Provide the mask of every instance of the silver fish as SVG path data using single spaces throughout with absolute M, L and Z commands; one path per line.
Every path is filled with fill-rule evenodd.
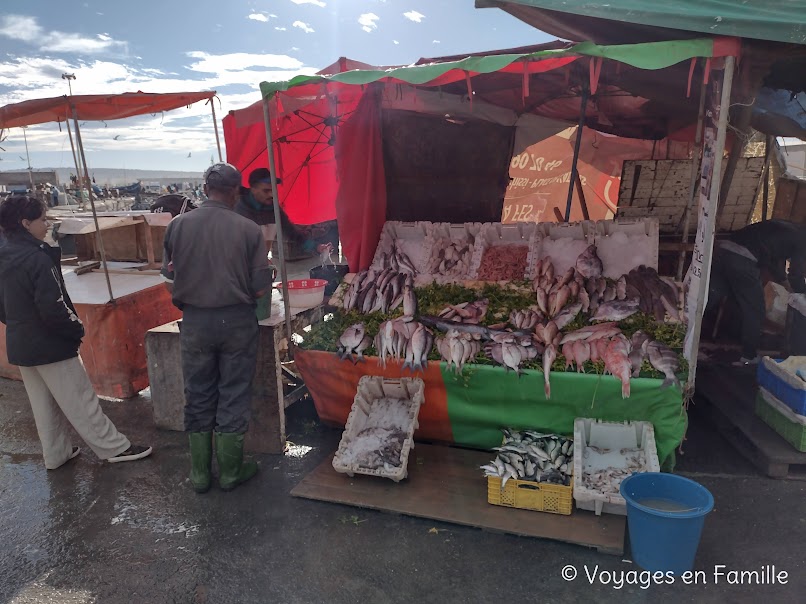
M 339 339 L 339 344 L 340 356 L 343 360 L 349 356 L 351 358 L 352 352 L 361 344 L 365 334 L 365 326 L 361 323 L 357 323 L 347 328 L 342 334 Z
M 597 249 L 595 245 L 590 245 L 577 259 L 575 269 L 586 278 L 597 278 L 601 276 L 603 272 L 603 265 L 601 260 L 596 253 Z
M 416 296 L 414 292 L 413 279 L 408 278 L 403 289 L 403 298 L 404 320 L 410 321 L 413 320 L 417 310 L 417 303 Z
M 617 294 L 616 287 L 611 284 L 606 286 L 606 288 L 603 294 L 603 301 L 606 303 L 617 299 Z
M 629 356 L 632 368 L 632 377 L 639 377 L 641 366 L 646 355 L 646 348 L 645 344 L 650 340 L 649 336 L 644 332 L 639 330 L 634 333 L 631 339 L 631 349 Z
M 626 289 L 627 289 L 626 276 L 622 275 L 616 283 L 616 298 L 619 300 L 623 300 L 627 298 Z
M 372 343 L 372 339 L 367 335 L 365 335 L 361 342 L 356 346 L 354 350 L 357 355 L 357 359 L 355 362 L 356 364 L 360 361 L 364 362 L 365 360 L 363 353 Z
M 584 306 L 582 302 L 576 302 L 576 303 L 566 306 L 564 310 L 554 317 L 553 321 L 559 330 L 564 329 L 568 324 L 572 323 Z
M 427 342 L 427 329 L 420 323 L 412 336 L 410 344 L 412 362 L 409 367 L 414 371 L 423 371 L 422 360 L 424 355 Z
M 657 341 L 653 341 L 647 344 L 646 349 L 650 362 L 655 369 L 663 373 L 666 378 L 660 387 L 664 388 L 673 385 L 680 388 L 681 386 L 676 374 L 680 370 L 678 356 L 671 348 Z
M 638 312 L 640 302 L 635 299 L 627 299 L 625 300 L 615 300 L 601 304 L 591 318 L 592 321 L 619 321 L 628 317 Z
M 536 297 L 537 305 L 542 314 L 545 315 L 549 314 L 549 306 L 548 295 L 544 288 L 538 287 L 536 290 Z
M 507 343 L 502 345 L 502 357 L 505 368 L 512 369 L 520 376 L 520 364 L 522 360 L 521 354 L 518 345 Z

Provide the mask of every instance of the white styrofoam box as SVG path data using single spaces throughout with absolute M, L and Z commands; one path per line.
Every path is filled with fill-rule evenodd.
M 431 223 L 423 221 L 413 222 L 387 221 L 384 225 L 378 245 L 371 266 L 371 270 L 380 270 L 382 254 L 392 252 L 396 240 L 401 251 L 406 254 L 414 265 L 418 272 L 422 272 L 425 268 L 426 261 L 425 254 L 426 241 L 431 228 Z
M 537 223 L 515 223 L 511 224 L 493 223 L 484 223 L 477 238 L 473 257 L 468 275 L 469 279 L 476 279 L 485 252 L 489 247 L 522 245 L 527 246 L 530 252 L 534 247 L 538 239 Z M 527 255 L 527 262 L 526 269 L 522 278 L 527 280 L 529 268 L 529 255 Z
M 431 257 L 434 251 L 435 242 L 440 239 L 449 239 L 454 243 L 467 242 L 473 246 L 469 260 L 471 264 L 479 236 L 483 228 L 483 223 L 466 223 L 462 224 L 446 223 L 432 223 L 425 241 L 423 269 L 422 273 L 426 278 L 420 281 L 443 283 L 452 283 L 460 281 L 467 277 L 468 271 L 450 276 L 429 273 Z
M 660 467 L 654 433 L 654 428 L 651 422 L 638 421 L 612 422 L 586 418 L 576 418 L 574 424 L 574 497 L 577 508 L 592 511 L 597 515 L 604 513 L 626 515 L 626 501 L 618 494 L 603 493 L 583 486 L 582 478 L 584 470 L 584 453 L 588 446 L 617 451 L 624 448 L 640 448 L 644 451 L 646 472 L 660 472 Z
M 659 220 L 655 218 L 644 218 L 626 219 L 602 220 L 596 223 L 594 242 L 597 247 L 597 253 L 603 263 L 605 277 L 615 279 L 642 265 L 658 270 L 659 230 Z
M 418 378 L 385 379 L 379 376 L 363 376 L 359 381 L 357 392 L 332 464 L 337 472 L 349 475 L 360 474 L 389 478 L 398 483 L 407 476 L 407 466 L 410 452 L 414 447 L 413 433 L 418 427 L 418 416 L 421 405 L 425 402 L 423 380 Z M 376 469 L 363 468 L 357 465 L 348 465 L 342 460 L 356 435 L 366 427 L 373 403 L 382 398 L 404 399 L 410 401 L 407 426 L 405 426 L 406 437 L 401 450 L 401 465 L 388 471 L 382 468 Z
M 581 221 L 573 223 L 540 223 L 537 230 L 539 235 L 535 253 L 532 258 L 533 262 L 529 267 L 530 273 L 528 277 L 532 279 L 536 276 L 534 272 L 538 261 L 549 256 L 554 266 L 555 275 L 563 275 L 571 266 L 575 266 L 577 257 L 593 242 L 595 224 L 591 221 Z

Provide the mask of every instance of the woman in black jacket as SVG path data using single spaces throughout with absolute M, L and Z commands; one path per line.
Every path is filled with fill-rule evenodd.
M 20 368 L 42 445 L 45 464 L 48 469 L 55 469 L 78 455 L 79 449 L 71 445 L 67 421 L 98 456 L 111 462 L 130 461 L 147 457 L 152 451 L 151 447 L 132 445 L 115 427 L 103 412 L 77 351 L 85 332 L 64 285 L 60 263 L 60 250 L 44 242 L 48 227 L 45 204 L 31 196 L 17 195 L 8 198 L 0 204 L 0 321 L 5 324 L 8 361 Z

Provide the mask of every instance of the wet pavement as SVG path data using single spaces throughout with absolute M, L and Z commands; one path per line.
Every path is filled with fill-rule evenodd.
M 0 603 L 185 603 L 498 602 L 636 602 L 669 601 L 711 602 L 804 601 L 806 521 L 802 513 L 806 482 L 769 480 L 759 475 L 692 410 L 690 431 L 677 469 L 708 487 L 716 497 L 716 510 L 708 517 L 696 563 L 699 585 L 642 585 L 638 567 L 619 558 L 580 547 L 290 497 L 290 489 L 335 449 L 341 432 L 319 424 L 309 400 L 288 409 L 288 436 L 294 445 L 285 456 L 258 456 L 262 472 L 252 481 L 228 494 L 215 489 L 200 497 L 191 491 L 186 478 L 189 461 L 185 435 L 154 429 L 147 395 L 127 401 L 104 401 L 105 410 L 132 442 L 153 444 L 156 453 L 146 461 L 112 465 L 101 462 L 84 446 L 79 457 L 56 471 L 46 472 L 30 408 L 21 382 L 0 381 Z M 771 565 L 788 573 L 786 585 L 757 585 L 751 575 L 741 584 L 729 584 L 730 575 L 715 576 L 716 565 L 726 565 L 724 570 L 753 571 Z M 560 572 L 569 564 L 577 570 L 577 579 L 566 582 Z

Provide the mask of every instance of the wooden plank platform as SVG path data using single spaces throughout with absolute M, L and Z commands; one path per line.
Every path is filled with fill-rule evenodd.
M 332 454 L 304 478 L 291 492 L 293 496 L 403 514 L 523 536 L 544 538 L 596 548 L 599 552 L 617 555 L 623 554 L 625 537 L 626 517 L 604 514 L 598 517 L 591 512 L 576 510 L 568 516 L 495 506 L 487 503 L 487 485 L 478 466 L 490 462 L 490 453 L 450 447 L 417 443 L 409 458 L 408 478 L 400 483 L 368 476 L 357 475 L 352 478 L 332 470 Z
M 806 454 L 797 450 L 758 417 L 754 412 L 755 398 L 758 389 L 754 373 L 727 366 L 701 366 L 698 370 L 696 386 L 698 394 L 707 400 L 706 410 L 721 434 L 744 456 L 766 475 L 773 478 L 806 480 Z

